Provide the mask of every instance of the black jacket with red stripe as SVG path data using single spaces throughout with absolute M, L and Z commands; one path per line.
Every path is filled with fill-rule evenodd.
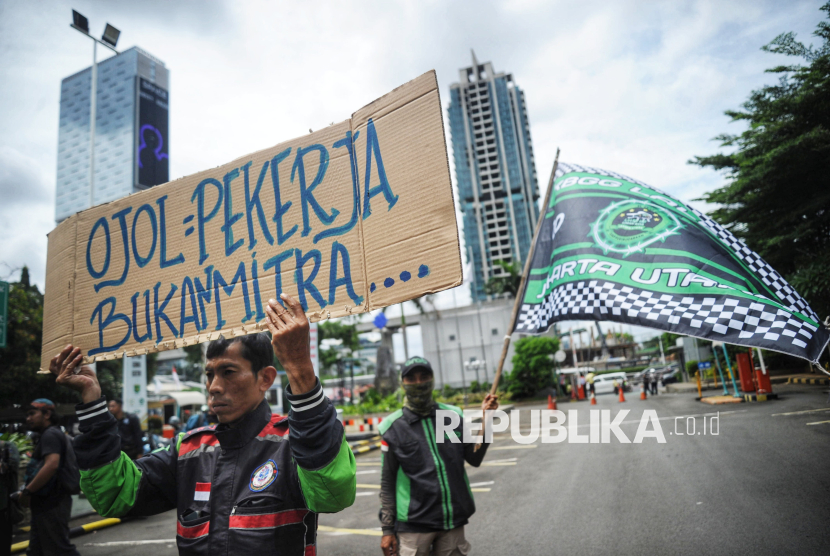
M 329 400 L 324 397 L 319 382 L 313 391 L 301 396 L 291 396 L 294 405 L 288 418 L 273 414 L 265 401 L 233 427 L 223 425 L 204 427 L 179 436 L 175 447 L 168 447 L 134 462 L 119 452 L 115 421 L 109 413 L 96 410 L 103 400 L 77 406 L 82 434 L 74 441 L 82 476 L 81 485 L 93 507 L 104 516 L 150 515 L 177 508 L 177 541 L 180 555 L 220 555 L 238 554 L 312 556 L 316 553 L 317 512 L 337 511 L 354 503 L 355 471 L 354 457 L 345 440 L 344 431 Z

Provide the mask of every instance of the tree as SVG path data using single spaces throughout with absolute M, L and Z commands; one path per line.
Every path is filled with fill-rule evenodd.
M 494 262 L 508 274 L 500 277 L 496 276 L 489 279 L 484 287 L 485 293 L 492 295 L 508 294 L 513 297 L 516 297 L 521 283 L 523 269 L 519 262 L 509 263 L 502 260 L 498 260 Z
M 783 33 L 761 49 L 768 52 L 800 58 L 807 62 L 802 65 L 777 66 L 766 71 L 780 76 L 778 83 L 752 92 L 740 111 L 726 111 L 732 121 L 747 122 L 747 129 L 738 135 L 723 134 L 715 138 L 732 153 L 694 158 L 689 163 L 725 171 L 728 182 L 725 186 L 703 196 L 702 200 L 720 205 L 710 215 L 757 252 L 793 286 L 822 318 L 830 314 L 830 23 L 821 21 L 814 34 L 824 42 L 817 48 L 807 47 L 796 40 L 793 33 Z M 830 17 L 830 2 L 820 8 Z
M 24 266 L 19 281 L 11 284 L 9 295 L 8 316 L 7 347 L 0 350 L 0 370 L 3 380 L 3 387 L 0 391 L 0 406 L 8 407 L 13 404 L 26 404 L 39 397 L 45 397 L 56 403 L 64 402 L 69 403 L 81 401 L 74 391 L 55 385 L 54 375 L 37 375 L 41 362 L 41 355 L 43 320 L 43 296 L 35 285 L 30 284 L 28 268 Z
M 344 323 L 338 320 L 327 320 L 319 323 L 318 328 L 318 342 L 328 339 L 340 340 L 342 343 L 338 349 L 334 348 L 329 349 L 319 350 L 320 361 L 322 370 L 327 370 L 338 363 L 342 358 L 342 352 L 347 351 L 353 353 L 360 350 L 360 345 L 356 325 Z
M 515 396 L 522 397 L 532 396 L 542 389 L 553 386 L 553 375 L 554 363 L 551 357 L 559 348 L 559 339 L 543 336 L 529 336 L 519 340 L 514 344 L 515 352 L 512 360 L 513 368 L 508 378 L 507 390 Z

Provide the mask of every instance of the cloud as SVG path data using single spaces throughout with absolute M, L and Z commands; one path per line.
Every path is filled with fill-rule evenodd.
M 2 243 L 0 250 L 0 278 L 17 279 L 18 273 L 7 276 L 12 269 L 18 269 L 25 265 L 29 266 L 33 278 L 42 288 L 45 271 L 46 233 L 53 227 L 54 201 L 53 186 L 47 173 L 41 168 L 36 160 L 8 147 L 0 147 L 0 236 Z
M 450 83 L 458 80 L 458 69 L 470 64 L 470 47 L 482 62 L 491 60 L 497 70 L 510 72 L 526 93 L 540 185 L 545 186 L 557 146 L 562 148 L 562 159 L 628 174 L 688 201 L 724 183 L 721 175 L 685 164 L 689 158 L 718 150 L 710 138 L 739 127 L 729 125 L 722 111 L 738 107 L 751 90 L 775 79 L 762 71 L 782 60 L 758 49 L 779 33 L 794 30 L 806 41 L 821 17 L 819 0 L 798 0 L 784 4 L 770 0 L 693 0 L 669 3 L 513 0 L 473 2 L 341 2 L 328 4 L 272 2 L 113 2 L 64 0 L 44 6 L 18 0 L 0 2 L 0 105 L 5 108 L 0 124 L 0 195 L 0 261 L 31 264 L 33 280 L 44 283 L 45 234 L 52 229 L 60 80 L 90 65 L 90 41 L 69 28 L 72 7 L 87 15 L 96 34 L 107 20 L 121 29 L 120 49 L 137 45 L 164 61 L 171 72 L 171 178 L 182 177 L 347 118 L 353 111 L 420 73 L 436 68 L 445 107 Z M 461 287 L 458 302 L 468 301 L 467 287 Z M 449 306 L 452 294 L 441 294 Z M 110 55 L 99 48 L 99 59 Z

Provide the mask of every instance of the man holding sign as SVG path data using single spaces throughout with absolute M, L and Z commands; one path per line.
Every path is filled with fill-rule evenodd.
M 102 516 L 142 516 L 177 509 L 177 542 L 180 554 L 225 554 L 229 553 L 286 554 L 316 554 L 316 512 L 338 512 L 354 503 L 356 484 L 355 461 L 333 407 L 314 374 L 309 352 L 309 323 L 299 302 L 283 293 L 284 307 L 272 298 L 266 306 L 266 323 L 272 335 L 271 346 L 265 333 L 212 341 L 208 346 L 206 372 L 210 408 L 217 414 L 219 424 L 179 434 L 174 444 L 135 462 L 119 451 L 118 424 L 110 413 L 93 370 L 81 366 L 81 350 L 68 346 L 51 361 L 50 371 L 58 376 L 57 382 L 81 392 L 83 402 L 76 407 L 82 433 L 74 442 L 81 473 L 81 485 L 91 504 Z M 288 397 L 292 407 L 287 418 L 272 414 L 264 396 L 277 375 L 272 363 L 272 350 L 286 371 L 289 380 Z

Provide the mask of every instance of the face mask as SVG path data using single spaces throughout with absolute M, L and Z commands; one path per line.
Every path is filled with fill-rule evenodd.
M 426 382 L 414 384 L 402 384 L 406 395 L 405 406 L 415 413 L 421 415 L 428 415 L 434 404 L 432 394 L 434 381 L 430 380 Z

